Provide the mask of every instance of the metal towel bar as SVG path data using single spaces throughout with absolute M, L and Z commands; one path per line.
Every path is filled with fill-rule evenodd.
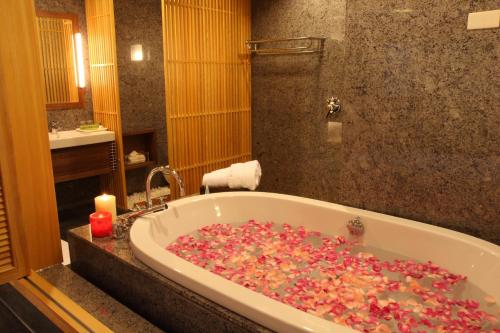
M 323 52 L 325 37 L 299 37 L 297 38 L 276 39 L 258 40 L 250 40 L 245 42 L 248 49 L 252 54 L 261 55 L 270 55 L 293 54 L 318 53 Z M 289 47 L 276 47 L 280 44 L 284 44 Z M 264 44 L 270 44 L 275 46 L 263 47 Z

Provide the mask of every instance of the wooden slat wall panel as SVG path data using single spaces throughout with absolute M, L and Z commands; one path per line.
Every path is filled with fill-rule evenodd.
M 250 58 L 245 46 L 245 41 L 250 39 L 250 0 L 163 0 L 163 14 L 165 77 L 169 164 L 181 174 L 185 181 L 187 194 L 198 193 L 203 173 L 228 166 L 233 163 L 247 161 L 251 158 L 251 77 Z M 178 196 L 177 189 L 172 186 L 173 197 Z
M 118 69 L 117 64 L 114 11 L 113 0 L 85 0 L 87 26 L 91 83 L 94 120 L 115 132 L 116 140 L 118 170 L 110 177 L 103 177 L 105 190 L 116 195 L 118 205 L 124 208 L 127 207 L 125 180 L 121 119 L 119 101 Z
M 0 274 L 6 272 L 10 271 L 15 270 L 14 259 L 10 242 L 10 237 L 8 221 L 6 208 L 4 202 L 4 197 L 2 181 L 1 172 L 0 173 Z
M 72 25 L 72 21 L 59 18 L 39 17 L 37 19 L 40 37 L 46 92 L 46 99 L 48 104 L 57 104 L 78 102 L 78 89 L 75 81 L 74 54 L 73 49 L 72 34 L 73 30 Z

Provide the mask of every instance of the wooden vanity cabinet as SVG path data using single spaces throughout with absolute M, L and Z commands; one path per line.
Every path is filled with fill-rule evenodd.
M 55 183 L 102 175 L 110 174 L 116 170 L 117 164 L 115 151 L 116 151 L 114 142 L 106 142 L 95 144 L 78 146 L 66 148 L 54 149 L 51 151 L 52 159 L 52 164 Z

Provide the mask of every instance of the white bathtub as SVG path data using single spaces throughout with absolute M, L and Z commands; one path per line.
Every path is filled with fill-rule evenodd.
M 471 282 L 479 286 L 487 293 L 500 300 L 500 247 L 485 241 L 453 231 L 409 220 L 320 201 L 285 195 L 254 192 L 231 192 L 191 197 L 175 201 L 169 204 L 168 210 L 138 219 L 130 231 L 131 246 L 137 258 L 156 271 L 186 287 L 262 325 L 279 332 L 355 332 L 350 329 L 306 313 L 262 295 L 223 278 L 176 256 L 165 250 L 166 245 L 175 241 L 178 236 L 193 232 L 203 226 L 218 223 L 239 223 L 254 219 L 258 221 L 270 221 L 298 226 L 303 225 L 310 229 L 333 235 L 344 235 L 349 238 L 345 222 L 359 215 L 365 225 L 366 231 L 363 237 L 365 244 L 385 249 L 423 261 L 431 260 L 435 263 L 455 273 L 466 275 Z

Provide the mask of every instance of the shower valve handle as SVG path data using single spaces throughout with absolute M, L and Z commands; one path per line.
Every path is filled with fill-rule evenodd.
M 341 103 L 339 98 L 335 97 L 331 97 L 327 99 L 327 112 L 326 116 L 327 118 L 334 115 L 338 114 L 341 110 Z

